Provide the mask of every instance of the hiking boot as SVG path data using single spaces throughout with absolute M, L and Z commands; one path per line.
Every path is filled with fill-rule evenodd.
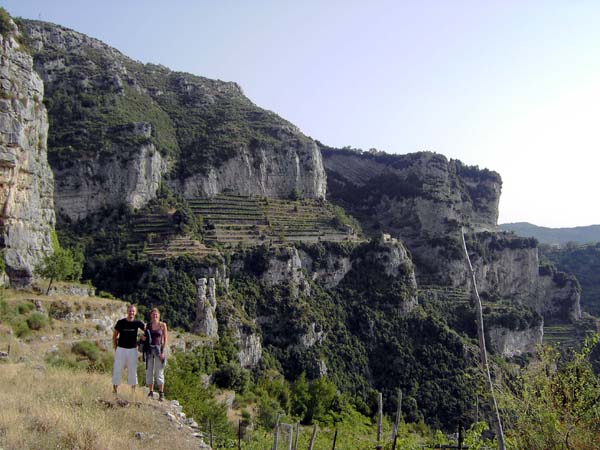
M 160 402 L 164 401 L 164 394 L 163 392 L 159 392 L 159 400 Z
M 154 393 L 153 391 L 149 391 L 148 395 L 147 396 L 147 397 L 152 398 L 154 398 Z

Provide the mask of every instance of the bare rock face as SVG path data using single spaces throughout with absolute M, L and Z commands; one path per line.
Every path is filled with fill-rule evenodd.
M 442 236 L 465 225 L 478 230 L 494 230 L 497 224 L 501 179 L 497 173 L 463 165 L 460 161 L 446 159 L 443 155 L 427 152 L 397 155 L 362 153 L 329 149 L 323 149 L 324 163 L 328 176 L 328 195 L 334 202 L 343 204 L 369 228 L 373 226 L 383 229 L 409 244 L 425 237 L 430 239 Z
M 127 70 L 124 55 L 97 40 L 65 28 L 39 22 L 21 21 L 21 26 L 35 57 L 35 68 L 44 81 L 50 106 L 50 161 L 55 177 L 55 204 L 58 215 L 75 221 L 106 208 L 114 208 L 124 205 L 132 209 L 139 208 L 155 197 L 163 175 L 169 166 L 151 139 L 156 132 L 148 122 L 131 120 L 131 104 L 123 101 L 125 97 L 140 96 L 141 87 Z M 112 103 L 127 105 L 114 107 L 115 111 L 108 115 L 102 115 L 102 98 L 113 98 Z M 76 100 L 65 101 L 65 96 L 70 96 Z M 119 109 L 128 111 L 124 116 Z
M 276 251 L 274 255 L 269 258 L 267 270 L 262 275 L 262 281 L 268 286 L 278 285 L 284 283 L 289 283 L 291 296 L 296 299 L 300 293 L 310 297 L 310 287 L 305 278 L 302 269 L 302 261 L 296 248 L 292 247 L 288 247 Z
M 261 337 L 257 334 L 239 325 L 235 330 L 235 338 L 239 347 L 238 357 L 241 367 L 249 369 L 257 367 L 262 357 L 262 344 Z
M 460 231 L 462 226 L 475 231 L 496 230 L 501 186 L 501 178 L 496 172 L 463 165 L 460 161 L 448 160 L 445 156 L 430 152 L 423 152 L 400 155 L 390 155 L 382 153 L 362 153 L 324 148 L 322 152 L 328 180 L 328 198 L 335 203 L 341 204 L 353 215 L 359 219 L 364 229 L 373 233 L 383 232 L 401 240 L 410 250 L 415 263 L 418 277 L 434 277 L 437 284 L 450 284 L 453 277 L 448 271 L 454 260 L 460 259 Z
M 194 333 L 201 334 L 213 338 L 218 338 L 218 323 L 216 317 L 216 308 L 217 306 L 215 278 L 199 278 L 197 282 L 198 291 L 196 320 L 193 326 Z
M 208 172 L 190 176 L 179 182 L 171 182 L 172 187 L 188 198 L 211 197 L 224 192 L 242 195 L 255 195 L 276 198 L 288 198 L 294 189 L 304 198 L 326 198 L 326 178 L 319 149 L 313 141 L 295 139 L 294 134 L 299 132 L 287 129 L 278 134 L 284 145 L 277 149 L 267 146 L 262 146 L 252 149 L 245 146 L 240 147 L 236 155 L 221 165 L 209 168 Z
M 42 80 L 34 71 L 32 57 L 21 48 L 12 34 L 0 35 L 0 87 L 1 91 L 0 106 L 0 201 L 2 209 L 0 213 L 0 246 L 4 249 L 5 269 L 13 286 L 22 286 L 31 283 L 33 269 L 45 255 L 52 252 L 51 234 L 54 229 L 55 219 L 53 196 L 54 178 L 47 160 L 46 142 L 48 129 L 46 110 L 43 103 L 44 90 Z
M 54 164 L 56 180 L 56 213 L 75 221 L 85 218 L 90 212 L 96 212 L 105 208 L 114 208 L 124 205 L 132 209 L 138 209 L 144 206 L 155 197 L 163 175 L 166 171 L 166 163 L 152 142 L 131 147 L 124 146 L 110 156 L 95 155 L 82 157 L 70 164 Z M 150 137 L 150 124 L 140 124 L 144 126 L 138 135 Z
M 540 269 L 537 242 L 532 239 L 519 238 L 507 233 L 484 233 L 479 233 L 479 252 L 484 252 L 473 259 L 479 291 L 491 296 L 509 300 L 516 304 L 529 306 L 547 321 L 575 321 L 581 318 L 580 297 L 580 288 L 574 278 L 552 269 Z M 461 280 L 456 280 L 456 284 L 461 284 Z
M 304 251 L 300 250 L 298 252 L 301 260 L 302 266 L 306 272 L 310 274 L 311 280 L 320 284 L 328 289 L 335 288 L 352 268 L 352 262 L 350 256 L 338 255 L 331 253 L 327 253 L 324 258 L 324 261 L 317 265 L 311 256 Z
M 522 330 L 513 330 L 503 327 L 491 327 L 488 331 L 490 338 L 490 344 L 495 353 L 503 357 L 508 358 L 528 353 L 532 354 L 536 351 L 536 347 L 542 344 L 543 332 L 543 325 L 541 324 L 535 327 Z
M 340 203 L 359 219 L 366 229 L 382 231 L 400 239 L 411 252 L 419 284 L 458 287 L 469 286 L 469 275 L 463 254 L 461 232 L 462 228 L 475 239 L 468 243 L 480 292 L 532 308 L 547 320 L 573 320 L 580 316 L 579 295 L 572 284 L 559 285 L 554 278 L 540 276 L 537 244 L 534 240 L 520 239 L 498 231 L 497 222 L 501 180 L 497 173 L 468 166 L 435 153 L 425 152 L 403 155 L 389 155 L 381 153 L 364 153 L 323 148 L 323 153 L 328 179 L 328 194 L 331 200 Z

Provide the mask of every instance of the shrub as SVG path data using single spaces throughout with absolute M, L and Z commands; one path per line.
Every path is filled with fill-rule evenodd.
M 242 368 L 240 365 L 234 362 L 229 362 L 218 369 L 214 374 L 214 380 L 216 385 L 222 388 L 229 388 L 242 393 L 246 390 L 250 383 L 250 373 Z
M 19 303 L 17 307 L 17 310 L 19 314 L 25 314 L 31 311 L 34 307 L 35 306 L 31 303 L 27 303 L 29 302 L 25 303 Z
M 62 319 L 72 312 L 72 306 L 68 303 L 64 301 L 53 301 L 48 309 L 48 313 L 51 318 L 59 320 Z
M 18 338 L 22 338 L 28 336 L 31 332 L 31 330 L 25 320 L 20 320 L 13 323 L 12 327 L 15 334 Z
M 98 347 L 93 343 L 89 341 L 80 341 L 75 343 L 74 343 L 71 350 L 74 354 L 88 358 L 91 362 L 95 362 L 99 361 L 100 357 L 100 351 Z
M 46 316 L 39 312 L 34 311 L 27 317 L 26 322 L 29 329 L 34 330 L 39 330 L 46 326 L 47 322 Z
M 0 7 L 0 33 L 4 36 L 11 35 L 14 31 L 14 26 L 11 21 L 10 15 L 4 8 Z
M 102 290 L 98 293 L 98 295 L 100 298 L 113 299 L 113 300 L 117 298 L 112 294 L 109 292 Z

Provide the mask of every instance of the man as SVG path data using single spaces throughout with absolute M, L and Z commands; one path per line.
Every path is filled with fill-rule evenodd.
M 117 322 L 113 331 L 113 347 L 115 350 L 112 379 L 113 385 L 113 391 L 116 395 L 121 380 L 122 373 L 125 366 L 127 369 L 127 382 L 134 389 L 137 384 L 137 364 L 138 358 L 137 351 L 138 329 L 144 331 L 145 327 L 143 322 L 135 319 L 137 308 L 133 305 L 128 305 L 127 310 L 127 316 Z

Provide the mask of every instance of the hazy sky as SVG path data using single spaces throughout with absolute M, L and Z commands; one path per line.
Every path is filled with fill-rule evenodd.
M 600 209 L 596 197 L 600 190 L 600 1 L 454 0 L 423 1 L 283 0 L 193 0 L 101 0 L 0 0 L 11 15 L 58 23 L 97 38 L 142 62 L 160 63 L 172 69 L 239 83 L 250 100 L 296 124 L 304 133 L 328 145 L 378 149 L 397 154 L 429 149 L 466 163 L 500 172 L 503 182 L 499 222 L 527 221 L 541 226 L 564 227 L 600 224 Z

